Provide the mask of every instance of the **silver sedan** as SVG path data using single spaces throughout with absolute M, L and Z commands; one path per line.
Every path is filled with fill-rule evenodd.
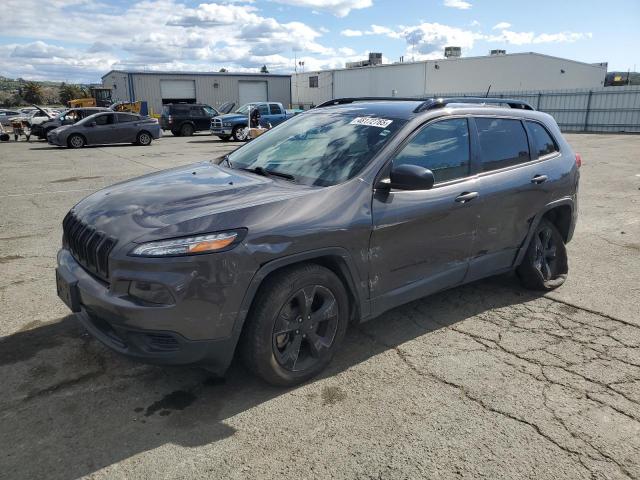
M 161 128 L 155 119 L 130 113 L 112 112 L 105 112 L 89 116 L 73 125 L 68 125 L 57 128 L 48 133 L 47 140 L 49 144 L 73 148 L 80 148 L 86 145 L 98 145 L 118 143 L 132 143 L 140 145 L 150 145 L 153 139 L 158 139 L 161 135 Z

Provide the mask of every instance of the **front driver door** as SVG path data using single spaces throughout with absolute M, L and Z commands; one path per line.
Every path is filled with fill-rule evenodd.
M 91 124 L 86 124 L 85 129 L 87 141 L 88 144 L 101 144 L 110 143 L 110 140 L 116 127 L 115 120 L 115 115 L 112 113 L 106 113 L 94 117 L 93 122 L 95 122 L 95 126 L 88 126 Z
M 471 145 L 467 118 L 450 118 L 430 123 L 418 130 L 393 158 L 393 165 L 412 164 L 425 167 L 434 173 L 435 183 L 430 190 L 406 191 L 393 189 L 389 192 L 375 191 L 372 204 L 373 226 L 370 254 L 370 283 L 374 311 L 380 312 L 434 292 L 461 283 L 467 270 L 478 220 L 479 204 L 476 182 L 471 165 Z

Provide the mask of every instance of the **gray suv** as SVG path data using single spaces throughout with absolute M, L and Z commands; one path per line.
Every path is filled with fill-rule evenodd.
M 515 270 L 526 287 L 547 291 L 562 284 L 568 272 L 565 244 L 571 239 L 576 221 L 580 158 L 563 138 L 553 118 L 520 101 L 464 98 L 419 100 L 397 99 L 337 99 L 289 120 L 223 158 L 155 173 L 108 187 L 80 201 L 65 217 L 56 273 L 58 294 L 94 336 L 118 352 L 141 360 L 165 364 L 200 364 L 219 374 L 226 372 L 237 346 L 248 367 L 265 380 L 276 385 L 294 385 L 313 377 L 330 362 L 350 323 L 364 322 L 406 302 L 478 279 Z

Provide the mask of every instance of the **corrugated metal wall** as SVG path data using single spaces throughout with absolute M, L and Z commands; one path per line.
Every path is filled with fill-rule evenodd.
M 627 132 L 640 133 L 640 86 L 622 86 L 591 89 L 560 90 L 554 91 L 524 91 L 490 92 L 490 97 L 519 99 L 529 103 L 538 110 L 551 114 L 556 120 L 562 130 L 568 132 Z M 437 92 L 426 96 L 485 96 L 486 92 L 477 92 L 473 93 L 465 92 L 452 93 Z
M 292 96 L 294 103 L 306 106 L 316 105 L 333 98 L 361 96 L 414 96 L 425 95 L 429 92 L 471 92 L 486 89 L 491 85 L 493 91 L 522 90 L 553 90 L 565 88 L 598 88 L 604 85 L 606 66 L 589 64 L 535 53 L 519 53 L 499 56 L 467 57 L 383 65 L 372 67 L 345 69 L 322 72 L 299 73 L 292 76 Z M 309 77 L 318 75 L 318 88 L 309 88 Z
M 116 95 L 118 100 L 129 101 L 131 86 L 133 90 L 133 96 L 135 100 L 147 101 L 150 109 L 155 113 L 160 113 L 162 109 L 162 99 L 160 85 L 160 80 L 195 80 L 196 92 L 196 101 L 216 107 L 228 101 L 234 101 L 239 108 L 239 80 L 259 80 L 267 82 L 268 100 L 283 103 L 287 108 L 291 102 L 291 76 L 247 75 L 219 74 L 215 75 L 167 74 L 138 72 L 134 73 L 120 72 L 111 72 L 111 73 L 103 78 L 103 85 L 108 88 L 118 85 L 115 92 L 111 93 Z

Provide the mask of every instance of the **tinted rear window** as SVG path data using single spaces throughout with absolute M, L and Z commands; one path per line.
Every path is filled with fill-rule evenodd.
M 117 115 L 118 123 L 134 122 L 135 121 L 139 120 L 139 117 L 135 115 L 131 114 L 123 113 L 118 113 Z
M 271 114 L 281 114 L 282 112 L 280 106 L 277 104 L 272 104 L 274 103 L 270 104 L 269 104 L 271 112 Z
M 527 137 L 523 124 L 518 120 L 490 118 L 476 118 L 481 152 L 482 171 L 488 171 L 495 170 L 530 161 Z
M 557 145 L 553 138 L 544 126 L 536 122 L 527 122 L 527 125 L 532 138 L 533 150 L 537 151 L 538 156 L 541 157 L 558 151 Z

